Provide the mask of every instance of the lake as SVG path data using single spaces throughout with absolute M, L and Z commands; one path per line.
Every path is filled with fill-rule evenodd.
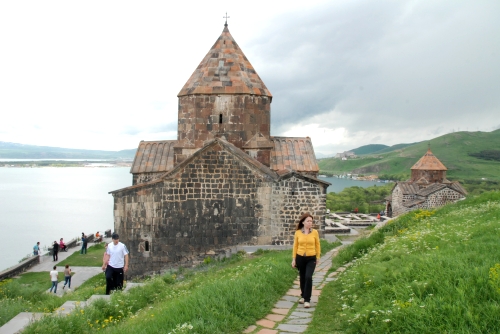
M 48 167 L 40 168 L 8 168 L 2 167 L 0 171 L 0 224 L 2 232 L 0 236 L 0 270 L 10 267 L 32 251 L 33 246 L 39 241 L 43 247 L 49 247 L 55 240 L 59 241 L 61 237 L 68 241 L 80 236 L 82 232 L 89 234 L 113 228 L 113 197 L 107 192 L 132 185 L 132 177 L 129 172 L 130 168 L 85 168 L 81 167 L 53 168 Z
M 32 253 L 32 248 L 36 242 L 40 240 L 42 247 L 49 247 L 55 240 L 59 241 L 61 237 L 67 241 L 80 236 L 82 232 L 89 234 L 109 229 L 113 230 L 113 197 L 108 192 L 132 185 L 132 176 L 129 172 L 130 168 L 92 168 L 76 167 L 54 168 L 47 167 L 41 168 L 11 168 L 1 167 L 0 172 L 0 224 L 2 233 L 0 235 L 0 271 L 16 264 L 25 256 Z M 360 181 L 336 178 L 322 177 L 321 179 L 331 183 L 327 192 L 338 192 L 347 187 L 356 186 L 367 187 L 378 183 L 373 181 Z
M 371 181 L 355 180 L 346 178 L 326 177 L 319 177 L 319 179 L 328 182 L 332 184 L 327 188 L 327 193 L 331 192 L 335 192 L 337 193 L 341 191 L 345 188 L 352 187 L 356 186 L 365 188 L 376 185 L 381 186 L 385 185 L 385 183 L 381 183 L 376 181 Z

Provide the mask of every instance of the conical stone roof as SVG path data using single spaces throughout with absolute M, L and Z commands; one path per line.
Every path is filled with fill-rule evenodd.
M 411 167 L 411 170 L 427 170 L 446 171 L 447 169 L 440 161 L 431 151 L 430 148 L 429 148 L 425 155 L 416 163 Z
M 231 35 L 226 24 L 224 30 L 211 49 L 204 58 L 179 93 L 177 97 L 196 94 L 246 94 L 273 97 L 267 88 Z

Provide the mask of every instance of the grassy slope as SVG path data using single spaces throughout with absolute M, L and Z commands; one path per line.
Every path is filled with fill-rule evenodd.
M 365 145 L 352 150 L 351 151 L 355 153 L 357 155 L 361 155 L 374 153 L 381 150 L 388 148 L 389 146 L 381 144 L 368 144 L 370 145 Z
M 500 166 L 500 162 L 483 160 L 469 156 L 468 154 L 490 149 L 500 149 L 500 129 L 492 132 L 458 132 L 441 136 L 430 141 L 432 151 L 448 169 L 447 176 L 452 179 L 478 179 L 485 178 L 498 181 L 500 177 L 498 170 Z M 368 155 L 345 161 L 338 159 L 331 158 L 320 160 L 319 165 L 321 171 L 336 174 L 351 172 L 366 174 L 372 173 L 401 174 L 410 174 L 410 168 L 427 152 L 428 142 L 422 142 L 391 152 L 374 155 Z
M 386 148 L 376 152 L 373 153 L 377 154 L 386 153 L 397 150 L 405 148 L 405 147 L 413 145 L 418 143 L 400 143 L 402 144 L 397 144 Z
M 240 333 L 248 326 L 268 314 L 275 303 L 290 287 L 297 274 L 290 266 L 291 251 L 267 252 L 254 258 L 233 257 L 227 266 L 208 267 L 206 271 L 184 271 L 151 278 L 143 287 L 132 289 L 127 293 L 118 292 L 112 295 L 111 303 L 104 301 L 98 301 L 79 312 L 75 312 L 65 317 L 46 317 L 27 328 L 24 333 L 87 333 L 97 330 L 120 333 L 167 333 L 180 324 L 189 323 L 193 325 L 195 333 Z M 186 278 L 180 281 L 175 277 L 182 275 Z
M 183 323 L 191 323 L 195 333 L 239 333 L 249 325 L 268 314 L 275 303 L 291 286 L 298 273 L 290 267 L 291 250 L 286 251 L 257 251 L 250 257 L 238 253 L 223 261 L 217 261 L 191 270 L 182 268 L 175 272 L 155 276 L 146 280 L 144 286 L 132 289 L 124 294 L 120 292 L 113 294 L 111 303 L 102 300 L 65 317 L 47 317 L 28 328 L 24 333 L 86 333 L 98 330 L 121 333 L 167 333 Z M 331 243 L 321 239 L 322 255 L 341 243 Z M 104 277 L 101 273 L 101 282 L 95 286 L 97 293 L 102 293 Z M 79 293 L 79 288 L 74 293 Z
M 101 243 L 97 244 L 94 244 L 87 249 L 87 254 L 81 254 L 77 251 L 64 260 L 56 264 L 59 266 L 65 266 L 67 263 L 71 267 L 79 266 L 102 267 L 102 262 L 104 251 L 104 247 L 105 243 Z
M 373 233 L 369 238 L 362 239 L 340 252 L 333 262 L 333 269 L 357 257 L 356 263 L 324 288 L 312 322 L 307 333 L 496 333 L 500 327 L 500 261 L 498 255 L 498 241 L 500 237 L 500 192 L 496 191 L 441 208 L 435 212 L 421 211 L 404 215 L 385 227 Z

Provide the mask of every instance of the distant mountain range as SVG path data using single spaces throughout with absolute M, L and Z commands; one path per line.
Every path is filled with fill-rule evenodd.
M 407 144 L 399 144 L 391 146 L 389 146 L 381 144 L 371 144 L 362 146 L 355 149 L 351 150 L 353 152 L 357 155 L 376 154 L 385 153 L 393 151 L 404 148 L 405 147 L 413 145 L 418 143 L 411 143 Z
M 409 176 L 411 167 L 426 153 L 429 144 L 432 151 L 436 156 L 448 169 L 447 176 L 451 179 L 478 180 L 491 180 L 500 181 L 500 129 L 490 132 L 455 132 L 429 140 L 410 144 L 400 144 L 389 147 L 385 145 L 366 145 L 353 150 L 358 156 L 357 158 L 350 158 L 343 160 L 336 158 L 328 158 L 319 160 L 320 172 L 324 174 L 338 174 L 353 173 L 357 174 L 396 175 Z
M 27 145 L 7 142 L 0 142 L 0 158 L 3 159 L 83 159 L 88 160 L 95 159 L 118 160 L 132 160 L 135 155 L 136 149 L 132 149 L 116 151 L 93 150 L 75 149 L 64 148 L 44 146 Z

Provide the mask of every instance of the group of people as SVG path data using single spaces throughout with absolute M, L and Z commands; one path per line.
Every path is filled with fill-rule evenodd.
M 103 261 L 102 270 L 104 271 L 106 280 L 106 294 L 109 295 L 114 290 L 122 290 L 125 273 L 128 271 L 129 259 L 129 252 L 126 246 L 119 241 L 119 236 L 117 233 L 113 233 L 111 243 L 105 245 L 105 250 L 103 256 Z M 58 277 L 59 274 L 55 265 L 52 271 L 50 271 L 50 276 L 52 284 L 50 291 L 56 293 L 57 291 Z M 65 281 L 63 288 L 64 289 L 67 284 L 69 289 L 71 286 L 71 270 L 67 264 L 64 271 Z M 83 240 L 86 240 L 86 236 L 82 232 L 82 255 L 84 248 L 86 254 L 86 245 L 83 247 Z M 39 249 L 39 241 L 36 246 L 38 247 L 37 253 Z
M 53 269 L 49 274 L 51 279 L 52 285 L 49 292 L 51 293 L 53 289 L 55 294 L 57 292 L 58 280 L 58 278 L 59 274 L 56 268 L 58 267 L 54 266 L 53 265 Z M 65 282 L 63 286 L 63 290 L 68 284 L 68 291 L 71 287 L 71 270 L 68 265 L 66 265 L 64 271 Z
M 299 270 L 300 285 L 301 295 L 299 301 L 305 308 L 309 308 L 312 294 L 312 277 L 316 267 L 320 259 L 321 250 L 318 230 L 313 229 L 313 216 L 308 213 L 304 213 L 300 218 L 295 231 L 291 266 Z M 129 252 L 126 246 L 119 241 L 119 235 L 116 233 L 112 233 L 112 242 L 105 246 L 102 269 L 104 271 L 106 279 L 106 294 L 109 295 L 112 290 L 119 290 L 123 288 L 124 275 L 128 271 L 129 259 Z M 54 265 L 54 270 L 50 272 L 52 282 L 51 293 L 54 288 L 54 294 L 57 290 L 57 281 L 58 273 Z M 64 272 L 65 278 L 65 283 L 63 287 L 71 285 L 71 270 L 67 264 Z M 86 254 L 86 236 L 82 232 L 82 255 L 84 248 Z M 34 252 L 39 250 L 39 242 L 34 248 Z M 85 247 L 83 245 L 85 239 Z
M 52 247 L 53 261 L 58 261 L 58 253 L 63 251 L 67 252 L 68 248 L 62 237 L 59 242 L 55 241 L 53 242 Z M 86 254 L 88 245 L 88 238 L 86 234 L 82 231 L 81 242 L 81 249 L 80 254 Z M 33 248 L 33 255 L 41 255 L 41 249 L 40 242 L 37 242 Z M 96 240 L 102 240 L 102 237 L 99 232 L 96 232 L 95 237 Z
M 61 237 L 59 243 L 56 241 L 53 242 L 52 249 L 53 257 L 53 261 L 58 261 L 58 255 L 59 251 L 63 251 L 67 252 L 68 247 L 66 245 L 63 240 Z

